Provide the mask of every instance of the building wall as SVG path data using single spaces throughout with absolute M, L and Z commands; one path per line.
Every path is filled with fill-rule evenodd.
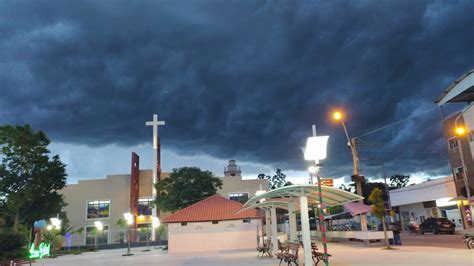
M 123 217 L 124 210 L 128 210 L 130 205 L 129 203 L 130 183 L 130 175 L 114 175 L 100 180 L 83 180 L 78 182 L 78 184 L 67 185 L 60 193 L 63 194 L 65 202 L 68 204 L 64 209 L 70 222 L 70 225 L 75 229 L 84 228 L 83 239 L 79 240 L 80 245 L 85 245 L 85 226 L 94 226 L 94 221 L 101 221 L 104 225 L 108 225 L 110 229 L 118 229 L 115 224 L 118 219 Z M 87 219 L 87 202 L 94 200 L 110 200 L 109 217 L 107 218 Z M 78 240 L 77 239 L 71 244 L 76 245 Z
M 260 191 L 260 184 L 264 190 L 268 190 L 268 180 L 264 179 L 259 179 L 243 180 L 239 178 L 233 177 L 222 177 L 223 184 L 222 189 L 219 189 L 217 193 L 227 198 L 230 193 L 245 192 L 249 193 L 249 198 L 254 196 L 259 189 Z
M 457 195 L 461 195 L 461 190 L 464 186 L 464 181 L 461 179 L 456 179 L 454 172 L 454 169 L 458 167 L 462 167 L 462 163 L 459 149 L 462 148 L 463 154 L 464 159 L 467 170 L 467 175 L 472 192 L 474 185 L 474 161 L 472 155 L 474 154 L 473 150 L 474 146 L 474 142 L 469 141 L 469 136 L 461 137 L 461 147 L 450 149 L 448 141 L 450 138 L 457 137 L 454 131 L 455 127 L 455 120 L 459 113 L 457 113 L 443 120 L 443 130 L 445 138 L 447 148 L 448 152 L 449 163 L 451 168 L 453 172 L 453 179 L 455 182 L 456 191 Z M 474 130 L 474 109 L 472 106 L 464 115 L 464 116 L 458 119 L 458 125 L 463 125 L 466 120 L 466 126 L 468 129 Z
M 130 174 L 122 175 L 108 175 L 106 179 L 81 180 L 76 184 L 68 184 L 65 188 L 60 191 L 68 205 L 64 208 L 71 225 L 74 229 L 84 228 L 84 233 L 79 241 L 75 235 L 72 239 L 72 245 L 85 245 L 85 226 L 94 226 L 94 221 L 100 221 L 105 225 L 109 225 L 109 239 L 108 243 L 114 243 L 117 237 L 115 237 L 121 230 L 116 224 L 117 220 L 123 217 L 123 213 L 130 211 L 130 187 L 131 183 Z M 217 192 L 227 198 L 229 193 L 236 192 L 248 192 L 250 197 L 254 196 L 261 184 L 264 189 L 268 188 L 268 180 L 243 180 L 233 177 L 223 178 L 223 188 Z M 94 200 L 110 200 L 109 218 L 87 219 L 87 202 Z M 139 198 L 152 198 L 152 170 L 139 170 Z M 140 217 L 136 221 L 138 224 L 151 222 L 150 217 Z M 169 178 L 169 173 L 161 173 L 161 179 Z M 161 212 L 160 218 L 163 219 L 171 213 Z
M 130 211 L 130 187 L 131 181 L 129 173 L 122 175 L 108 175 L 105 179 L 81 180 L 76 184 L 69 184 L 59 192 L 64 196 L 65 201 L 68 205 L 64 208 L 71 225 L 74 229 L 84 228 L 82 239 L 73 238 L 73 245 L 78 245 L 77 241 L 81 245 L 85 245 L 85 226 L 94 226 L 94 221 L 100 221 L 105 225 L 109 225 L 109 243 L 113 243 L 116 239 L 112 236 L 121 229 L 115 224 L 119 219 L 123 218 L 123 213 Z M 110 200 L 109 214 L 108 218 L 87 219 L 87 202 L 96 200 Z M 141 170 L 139 173 L 139 198 L 152 198 L 151 188 L 152 174 L 152 170 Z M 151 222 L 145 216 L 145 219 L 137 219 L 137 223 L 144 223 Z M 162 173 L 162 178 L 168 177 L 168 173 Z M 161 215 L 169 215 L 165 213 Z
M 451 176 L 441 178 L 410 186 L 390 191 L 390 197 L 392 206 L 396 207 L 397 206 L 415 203 L 418 203 L 446 198 L 451 198 L 456 197 L 456 190 L 454 182 Z
M 241 220 L 219 221 L 218 225 L 211 222 L 191 222 L 184 226 L 179 223 L 172 223 L 168 225 L 168 253 L 200 252 L 246 249 L 254 249 L 257 245 L 257 227 L 261 230 L 261 219 L 251 219 L 249 223 L 245 223 Z

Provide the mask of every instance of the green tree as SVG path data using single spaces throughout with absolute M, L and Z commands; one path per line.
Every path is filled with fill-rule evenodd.
M 373 204 L 371 208 L 371 212 L 379 219 L 381 220 L 384 232 L 385 241 L 387 250 L 391 248 L 390 247 L 388 239 L 387 230 L 385 220 L 386 212 L 383 197 L 383 192 L 380 188 L 376 187 L 372 191 L 368 198 L 369 201 Z
M 66 177 L 65 166 L 60 160 L 58 155 L 49 158 L 49 151 L 46 147 L 51 143 L 43 131 L 34 132 L 29 125 L 19 126 L 4 125 L 0 127 L 0 155 L 1 159 L 0 170 L 0 212 L 4 213 L 8 224 L 13 224 L 12 228 L 13 232 L 18 232 L 20 224 L 24 224 L 29 227 L 38 219 L 47 219 L 59 212 L 64 204 L 62 196 L 57 192 L 66 185 Z
M 266 175 L 262 173 L 258 175 L 258 179 L 268 179 L 269 181 L 269 187 L 270 191 L 272 189 L 280 188 L 280 187 L 292 185 L 293 184 L 289 181 L 286 181 L 286 175 L 280 170 L 282 169 L 277 169 L 275 175 L 271 176 L 270 175 Z
M 156 205 L 163 211 L 169 211 L 173 212 L 184 208 L 210 196 L 215 195 L 217 191 L 217 189 L 222 188 L 222 181 L 220 178 L 216 177 L 209 171 L 203 171 L 199 168 L 195 167 L 183 167 L 178 169 L 173 169 L 173 171 L 168 178 L 164 179 L 156 184 L 156 187 L 159 192 L 159 196 L 155 201 Z
M 410 180 L 410 176 L 406 175 L 394 175 L 390 177 L 390 190 L 406 187 Z
M 341 184 L 339 187 L 339 189 L 341 189 L 348 192 L 352 192 L 352 188 L 349 186 L 344 185 L 346 184 Z
M 118 236 L 118 240 L 120 243 L 124 243 L 125 239 L 125 234 L 127 229 L 128 231 L 129 226 L 125 219 L 121 218 L 119 218 L 116 223 L 116 224 L 119 228 L 123 230 L 123 231 L 120 232 Z
M 388 202 L 388 195 L 387 193 L 385 184 L 381 182 L 369 182 L 366 178 L 362 184 L 362 190 L 365 204 L 370 205 L 371 203 L 368 199 L 368 198 L 374 189 L 377 188 L 381 190 L 382 192 L 382 199 L 386 202 Z M 356 191 L 356 187 L 355 183 L 351 183 L 349 186 L 353 188 L 354 188 L 354 194 Z

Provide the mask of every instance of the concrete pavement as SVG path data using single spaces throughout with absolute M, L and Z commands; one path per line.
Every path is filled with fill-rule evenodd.
M 189 265 L 217 265 L 234 266 L 241 265 L 261 265 L 263 266 L 278 265 L 278 261 L 274 258 L 267 258 L 261 259 L 256 257 L 257 253 L 255 250 L 233 251 L 220 252 L 179 254 L 168 254 L 164 251 L 160 250 L 154 250 L 150 252 L 141 252 L 142 248 L 137 248 L 132 251 L 135 255 L 130 257 L 122 257 L 121 254 L 125 253 L 125 249 L 117 250 L 105 250 L 97 252 L 91 252 L 80 255 L 69 255 L 53 259 L 45 259 L 37 262 L 35 265 L 56 265 L 81 266 L 85 265 L 89 266 L 100 265 L 164 265 L 168 266 Z M 411 265 L 466 266 L 474 265 L 474 251 L 458 248 L 415 246 L 403 246 L 397 247 L 397 250 L 384 250 L 377 243 L 365 248 L 362 244 L 346 243 L 329 243 L 329 251 L 332 256 L 330 260 L 330 265 L 335 266 L 360 265 Z

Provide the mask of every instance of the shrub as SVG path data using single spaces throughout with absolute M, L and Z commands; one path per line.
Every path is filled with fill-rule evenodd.
M 0 231 L 0 261 L 5 260 L 16 259 L 21 258 L 25 258 L 27 254 L 26 239 L 21 235 L 17 233 L 14 233 L 10 231 Z

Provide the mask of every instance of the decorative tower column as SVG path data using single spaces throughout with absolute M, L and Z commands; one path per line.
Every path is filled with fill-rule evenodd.
M 157 196 L 157 191 L 155 186 L 158 181 L 159 183 L 161 173 L 160 158 L 160 147 L 158 131 L 158 126 L 165 125 L 165 121 L 158 121 L 158 115 L 154 113 L 152 121 L 147 121 L 145 126 L 153 126 L 153 159 L 152 163 L 153 165 L 152 172 L 153 170 L 152 191 L 152 196 L 155 200 Z M 152 217 L 158 217 L 159 213 L 158 207 L 154 207 L 152 213 Z M 152 226 L 152 241 L 155 241 L 156 237 L 156 229 Z

